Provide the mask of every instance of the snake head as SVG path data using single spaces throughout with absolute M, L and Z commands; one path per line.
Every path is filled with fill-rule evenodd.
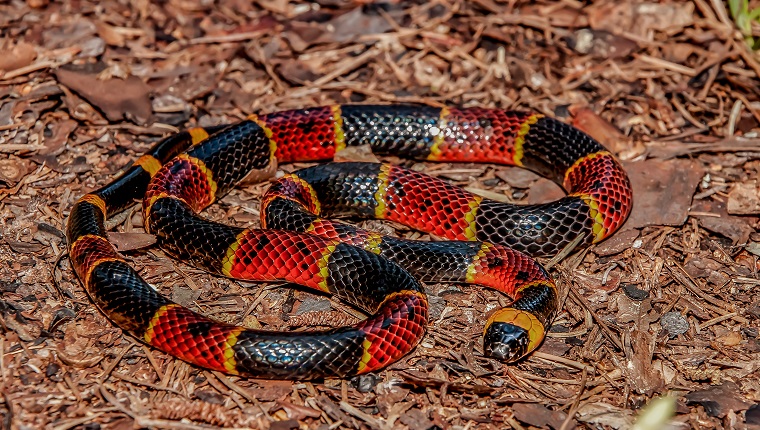
M 540 321 L 535 313 L 526 310 L 510 307 L 497 310 L 487 321 L 484 337 L 484 350 L 487 355 L 509 363 L 517 361 L 536 349 L 544 339 L 545 331 L 544 324 Z
M 486 355 L 508 363 L 514 362 L 520 359 L 529 352 L 528 347 L 530 343 L 529 332 L 523 328 L 509 323 L 498 322 L 494 322 L 487 327 L 484 338 L 484 351 Z

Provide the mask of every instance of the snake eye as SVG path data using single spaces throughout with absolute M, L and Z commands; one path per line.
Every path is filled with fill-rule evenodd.
M 528 331 L 522 328 L 512 324 L 499 322 L 493 322 L 487 329 L 484 338 L 484 351 L 486 355 L 508 363 L 516 361 L 520 359 L 526 354 L 530 339 Z

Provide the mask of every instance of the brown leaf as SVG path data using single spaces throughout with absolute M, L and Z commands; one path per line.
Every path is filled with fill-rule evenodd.
M 692 154 L 715 152 L 724 152 L 729 153 L 745 151 L 757 151 L 760 144 L 760 139 L 734 138 L 736 137 L 710 142 L 688 143 L 677 141 L 655 141 L 647 144 L 648 154 L 651 158 L 669 159 L 675 157 Z
M 288 25 L 288 31 L 283 32 L 282 36 L 296 52 L 302 52 L 311 46 L 317 38 L 321 36 L 324 30 L 321 26 L 305 22 L 294 21 Z
M 495 172 L 496 176 L 514 188 L 527 189 L 542 177 L 537 174 L 526 169 L 515 167 L 503 167 L 505 168 L 500 168 Z
M 201 290 L 194 290 L 186 285 L 179 284 L 172 287 L 171 299 L 176 303 L 182 306 L 186 307 L 191 306 L 193 302 L 199 298 L 202 292 Z
M 602 30 L 580 29 L 567 39 L 568 45 L 579 53 L 585 54 L 589 54 L 598 59 L 621 58 L 627 56 L 637 48 L 638 44 L 630 39 Z
M 699 200 L 693 204 L 692 211 L 698 220 L 700 225 L 707 230 L 720 234 L 732 240 L 733 244 L 742 244 L 747 243 L 750 235 L 754 230 L 747 217 L 732 216 L 727 212 L 726 203 L 709 199 Z M 713 214 L 716 216 L 704 215 L 700 214 Z
M 623 31 L 629 31 L 637 35 L 644 36 L 654 30 L 673 32 L 677 32 L 692 24 L 694 15 L 694 4 L 690 2 L 678 3 L 664 3 L 644 2 L 640 3 L 622 2 L 598 2 L 598 6 L 595 4 L 587 9 L 590 26 L 595 29 L 603 29 L 615 33 Z
M 570 110 L 573 116 L 573 120 L 572 124 L 580 130 L 588 134 L 614 153 L 621 153 L 631 147 L 630 139 L 621 133 L 618 129 L 591 110 L 587 108 L 575 108 L 571 107 Z
M 634 5 L 634 32 L 638 34 L 643 35 L 650 33 L 652 30 L 665 31 L 672 34 L 681 30 L 687 26 L 692 25 L 694 17 L 694 3 L 690 2 L 678 3 L 640 3 Z
M 63 152 L 71 134 L 77 128 L 78 124 L 76 121 L 64 119 L 60 121 L 55 121 L 55 126 L 51 127 L 52 135 L 44 138 L 43 143 L 46 147 L 37 154 L 41 156 L 52 155 L 58 155 Z
M 103 112 L 110 121 L 120 121 L 126 119 L 131 119 L 140 124 L 145 124 L 150 120 L 152 113 L 152 108 L 149 96 L 150 88 L 139 77 L 131 76 L 126 79 L 111 78 L 100 80 L 97 75 L 105 68 L 102 64 L 75 68 L 61 68 L 56 71 L 56 76 L 59 82 L 76 92 Z
M 595 428 L 606 426 L 606 428 L 621 429 L 627 429 L 632 428 L 635 421 L 632 412 L 606 403 L 598 402 L 596 403 L 581 403 L 576 415 L 580 421 L 593 424 L 599 424 Z
M 380 161 L 372 151 L 371 146 L 367 144 L 368 145 L 354 146 L 346 147 L 346 148 L 336 153 L 334 157 L 334 161 L 339 162 L 372 162 L 376 163 Z
M 725 346 L 730 347 L 739 345 L 743 341 L 742 337 L 740 333 L 736 331 L 728 331 L 728 332 L 718 337 L 717 336 L 717 340 L 721 342 Z
M 434 423 L 429 419 L 427 415 L 418 409 L 412 409 L 402 414 L 400 418 L 400 422 L 405 425 L 412 429 L 429 429 L 434 427 Z
M 274 401 L 282 399 L 292 392 L 293 381 L 262 380 L 256 380 L 257 385 L 246 389 L 249 392 L 256 398 L 261 401 Z
M 217 426 L 245 426 L 251 422 L 253 417 L 243 413 L 238 409 L 230 409 L 222 405 L 195 400 L 191 401 L 184 399 L 171 398 L 165 401 L 155 404 L 150 413 L 155 417 L 176 420 L 190 420 L 202 422 Z
M 564 340 L 550 337 L 547 337 L 540 347 L 541 352 L 557 356 L 563 356 L 570 350 L 571 346 L 566 342 Z
M 693 278 L 707 278 L 712 284 L 722 285 L 729 280 L 729 276 L 720 269 L 725 269 L 725 264 L 705 254 L 698 254 L 686 259 L 683 266 L 685 271 Z
M 550 427 L 556 430 L 562 427 L 562 425 L 567 415 L 563 412 L 549 409 L 542 405 L 529 403 L 516 403 L 512 408 L 516 419 L 524 423 L 534 426 L 543 428 Z M 576 427 L 577 423 L 572 419 L 570 425 L 565 428 L 569 430 Z
M 276 69 L 277 71 L 282 77 L 290 82 L 302 85 L 302 84 L 313 81 L 320 77 L 321 75 L 311 68 L 311 63 L 298 60 L 284 60 Z
M 291 316 L 286 323 L 290 327 L 313 327 L 317 326 L 332 327 L 337 327 L 346 326 L 357 322 L 357 318 L 340 311 L 330 311 L 326 312 L 322 311 L 317 311 L 315 312 L 308 312 L 298 315 Z
M 607 256 L 617 254 L 631 248 L 633 244 L 640 234 L 639 230 L 626 228 L 625 230 L 616 232 L 610 237 L 606 239 L 600 244 L 593 248 L 594 253 L 600 256 Z
M 325 26 L 326 30 L 312 43 L 323 43 L 342 42 L 356 39 L 360 35 L 384 33 L 392 28 L 389 22 L 382 15 L 371 15 L 363 13 L 362 8 L 358 7 L 329 21 Z
M 628 355 L 627 365 L 623 367 L 623 371 L 627 376 L 627 380 L 634 390 L 642 394 L 650 395 L 658 389 L 662 387 L 664 383 L 660 374 L 651 366 L 654 348 L 653 335 L 644 330 L 634 329 L 631 335 L 631 350 L 627 351 Z
M 37 243 L 17 241 L 8 239 L 4 240 L 12 250 L 16 252 L 23 253 L 36 253 L 41 251 L 47 247 L 47 246 Z
M 705 390 L 692 392 L 686 395 L 687 404 L 700 404 L 705 408 L 705 412 L 710 416 L 722 418 L 730 411 L 738 412 L 746 409 L 751 405 L 741 399 L 741 393 L 738 386 L 734 382 L 726 381 L 722 385 L 711 387 Z
M 299 424 L 297 420 L 291 419 L 287 419 L 289 420 L 277 421 L 272 422 L 269 428 L 271 430 L 294 430 L 299 428 Z
M 9 156 L 9 158 L 0 161 L 0 182 L 3 182 L 10 186 L 14 186 L 25 176 L 31 171 L 32 167 L 28 161 L 14 156 Z
M 112 26 L 102 21 L 96 21 L 94 24 L 96 28 L 98 35 L 104 40 L 106 44 L 120 47 L 125 45 L 125 38 L 123 34 L 119 32 Z
M 624 294 L 618 294 L 616 297 L 616 301 L 618 309 L 616 317 L 617 322 L 622 323 L 628 323 L 638 321 L 643 321 L 644 316 L 651 310 L 651 300 L 647 299 L 639 301 L 632 300 Z
M 297 405 L 285 400 L 276 400 L 276 405 L 284 410 L 287 414 L 289 418 L 296 420 L 302 420 L 307 417 L 314 418 L 318 418 L 321 416 L 321 412 L 315 409 L 305 406 Z
M 49 5 L 50 1 L 48 0 L 27 0 L 27 4 L 32 8 L 39 9 L 44 8 Z
M 760 185 L 757 180 L 753 180 L 743 183 L 736 183 L 728 195 L 727 210 L 729 214 L 740 215 L 745 215 L 760 214 Z
M 118 251 L 123 252 L 146 248 L 156 243 L 156 237 L 153 235 L 148 233 L 132 232 L 127 233 L 117 232 L 108 232 L 108 239 Z
M 41 327 L 37 324 L 29 321 L 21 322 L 16 316 L 16 312 L 10 312 L 2 315 L 3 319 L 3 325 L 8 328 L 14 331 L 18 336 L 22 340 L 29 342 L 33 341 L 39 337 L 41 332 Z
M 686 221 L 694 192 L 704 173 L 701 165 L 695 161 L 687 160 L 648 160 L 643 162 L 623 163 L 631 181 L 633 189 L 633 207 L 631 215 L 624 226 L 629 229 L 657 225 L 680 226 Z
M 15 70 L 28 65 L 32 63 L 37 56 L 34 46 L 20 41 L 17 45 L 10 44 L 0 47 L 0 72 Z
M 546 203 L 563 197 L 566 195 L 562 188 L 553 182 L 547 179 L 539 178 L 537 182 L 532 186 L 530 187 L 526 203 L 529 204 L 537 204 Z

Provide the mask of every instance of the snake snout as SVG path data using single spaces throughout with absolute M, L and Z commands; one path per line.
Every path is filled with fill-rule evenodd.
M 495 358 L 508 363 L 513 362 L 518 360 L 528 353 L 528 347 L 530 342 L 528 330 L 509 323 L 493 322 L 486 330 L 484 337 L 484 349 L 485 355 Z

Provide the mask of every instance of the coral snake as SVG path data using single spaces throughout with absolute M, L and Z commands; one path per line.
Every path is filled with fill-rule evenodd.
M 162 351 L 202 367 L 253 377 L 302 379 L 349 376 L 377 370 L 401 358 L 416 346 L 427 328 L 428 302 L 420 282 L 456 282 L 482 285 L 502 291 L 514 299 L 510 306 L 493 311 L 485 326 L 484 354 L 509 362 L 522 358 L 539 345 L 560 304 L 552 277 L 529 256 L 553 255 L 575 240 L 584 246 L 603 240 L 622 225 L 632 206 L 632 193 L 627 175 L 611 153 L 589 136 L 557 120 L 537 114 L 481 108 L 443 108 L 413 105 L 338 105 L 251 116 L 233 125 L 190 129 L 162 140 L 109 184 L 80 198 L 71 211 L 66 232 L 72 265 L 93 301 L 119 327 Z M 370 314 L 368 318 L 354 325 L 323 331 L 278 332 L 246 328 L 214 321 L 168 300 L 147 283 L 108 242 L 105 219 L 131 206 L 137 198 L 143 201 L 145 226 L 168 254 L 223 276 L 254 281 L 283 280 L 332 294 Z M 531 206 L 512 205 L 479 197 L 434 177 L 389 164 L 345 162 L 321 164 L 285 175 L 274 182 L 261 201 L 261 229 L 242 229 L 204 220 L 196 214 L 243 181 L 272 176 L 279 162 L 329 160 L 343 148 L 369 144 L 374 153 L 424 160 L 492 163 L 525 167 L 553 180 L 567 190 L 567 196 L 551 203 Z M 381 235 L 326 218 L 345 215 L 393 220 L 447 241 L 411 241 Z

